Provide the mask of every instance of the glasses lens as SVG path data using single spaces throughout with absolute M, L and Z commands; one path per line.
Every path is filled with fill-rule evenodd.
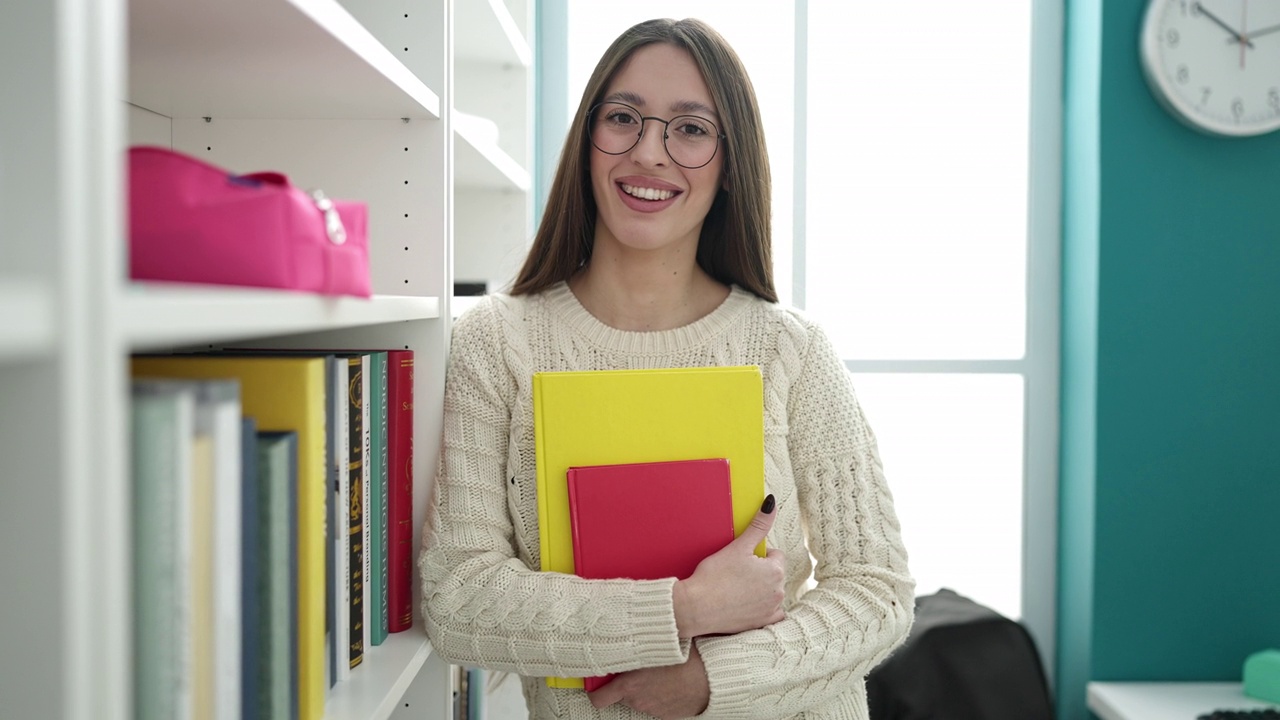
M 697 168 L 708 164 L 713 158 L 719 145 L 719 134 L 716 125 L 708 119 L 697 116 L 687 115 L 674 118 L 665 124 L 664 141 L 667 152 L 676 164 L 689 168 Z M 637 145 L 643 131 L 645 119 L 635 108 L 621 103 L 605 102 L 595 107 L 591 112 L 588 124 L 591 140 L 595 147 L 607 154 L 618 155 L 628 152 Z
M 592 142 L 600 150 L 609 154 L 623 154 L 636 145 L 642 131 L 643 123 L 641 116 L 634 108 L 618 103 L 602 103 L 593 110 L 589 126 Z
M 669 122 L 666 134 L 666 148 L 673 161 L 683 166 L 693 168 L 700 167 L 710 162 L 717 149 L 719 137 L 715 124 L 708 120 L 697 116 L 678 116 Z

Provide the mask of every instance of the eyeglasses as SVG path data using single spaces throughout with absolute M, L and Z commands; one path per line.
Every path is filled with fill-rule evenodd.
M 667 120 L 651 116 L 644 116 L 635 108 L 619 102 L 604 102 L 593 107 L 588 116 L 588 130 L 593 145 L 602 152 L 611 155 L 625 154 L 637 145 L 643 135 L 645 120 L 653 120 L 664 124 L 663 141 L 667 153 L 675 164 L 688 169 L 697 169 L 710 163 L 717 151 L 720 140 L 727 136 L 719 133 L 716 124 L 705 118 L 693 115 L 683 115 Z

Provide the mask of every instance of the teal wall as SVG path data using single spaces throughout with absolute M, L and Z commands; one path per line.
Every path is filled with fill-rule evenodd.
M 1084 682 L 1094 680 L 1238 680 L 1244 655 L 1264 647 L 1280 647 L 1280 132 L 1244 140 L 1204 136 L 1182 126 L 1156 103 L 1142 77 L 1136 46 L 1145 0 L 1067 0 L 1066 22 L 1063 268 L 1062 449 L 1058 684 L 1060 720 L 1084 719 Z

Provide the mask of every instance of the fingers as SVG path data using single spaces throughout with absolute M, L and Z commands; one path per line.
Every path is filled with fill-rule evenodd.
M 589 700 L 595 709 L 601 709 L 612 705 L 622 700 L 625 695 L 622 684 L 615 679 L 592 692 L 588 693 Z
M 749 525 L 735 541 L 740 544 L 753 549 L 764 539 L 771 528 L 776 517 L 775 508 L 775 497 L 770 493 L 765 499 L 759 511 Z

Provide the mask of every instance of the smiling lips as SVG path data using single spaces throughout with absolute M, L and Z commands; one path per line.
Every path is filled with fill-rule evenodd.
M 647 187 L 641 187 L 623 183 L 618 183 L 623 192 L 633 197 L 649 201 L 661 201 L 673 198 L 677 193 L 676 191 Z

